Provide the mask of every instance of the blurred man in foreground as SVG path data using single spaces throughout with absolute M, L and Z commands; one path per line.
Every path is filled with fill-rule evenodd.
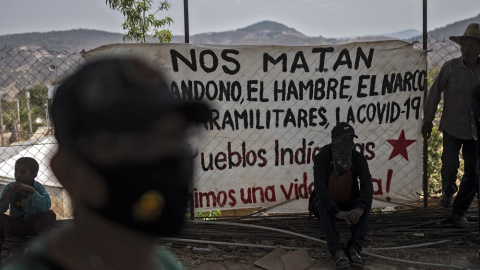
M 179 102 L 173 99 L 162 75 L 140 60 L 129 58 L 109 58 L 88 63 L 76 73 L 64 81 L 55 94 L 52 105 L 51 114 L 59 147 L 50 164 L 56 176 L 70 195 L 74 206 L 74 226 L 54 233 L 34 244 L 24 258 L 5 269 L 149 269 L 182 269 L 180 262 L 164 249 L 158 246 L 158 237 L 174 235 L 182 228 L 193 173 L 192 154 L 186 149 L 189 124 L 204 122 L 208 117 L 208 109 L 204 104 Z

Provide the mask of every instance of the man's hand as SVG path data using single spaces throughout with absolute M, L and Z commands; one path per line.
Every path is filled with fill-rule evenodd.
M 348 218 L 349 212 L 343 211 L 341 211 L 335 215 L 336 218 L 344 220 L 350 225 L 351 222 L 350 221 L 349 216 Z
M 428 139 L 429 139 L 433 128 L 433 123 L 431 122 L 425 121 L 422 126 L 422 135 Z
M 356 224 L 359 220 L 362 215 L 363 215 L 364 211 L 364 209 L 358 207 L 348 212 L 348 218 L 351 223 Z

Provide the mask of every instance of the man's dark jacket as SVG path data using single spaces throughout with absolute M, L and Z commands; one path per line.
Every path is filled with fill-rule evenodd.
M 321 202 L 332 215 L 335 215 L 341 211 L 339 207 L 330 194 L 328 187 L 328 181 L 333 168 L 333 163 L 332 146 L 330 144 L 324 146 L 314 159 L 314 188 L 317 195 Z M 370 208 L 372 203 L 373 189 L 372 178 L 369 169 L 367 161 L 363 155 L 355 150 L 354 149 L 352 156 L 352 165 L 351 169 L 354 193 L 353 206 L 365 209 Z M 358 180 L 360 181 L 360 185 L 358 185 Z

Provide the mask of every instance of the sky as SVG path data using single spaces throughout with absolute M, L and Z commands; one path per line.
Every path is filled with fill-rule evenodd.
M 422 30 L 423 0 L 418 0 L 189 0 L 189 23 L 190 35 L 202 33 L 235 30 L 266 20 L 274 21 L 295 29 L 308 36 L 322 36 L 328 38 L 338 38 L 391 33 L 409 29 Z M 118 33 L 125 33 L 122 28 L 123 18 L 122 13 L 110 9 L 104 0 L 0 0 L 0 35 L 31 32 L 44 32 L 77 29 L 92 29 Z M 432 30 L 457 21 L 477 16 L 480 12 L 480 0 L 429 0 L 427 11 L 427 29 Z M 158 13 L 157 18 L 170 17 L 175 21 L 169 28 L 175 35 L 184 35 L 184 0 L 169 0 L 172 6 L 170 10 Z

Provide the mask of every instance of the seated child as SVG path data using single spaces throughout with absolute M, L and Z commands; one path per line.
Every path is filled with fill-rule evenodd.
M 41 183 L 35 180 L 39 169 L 39 165 L 36 160 L 30 157 L 20 157 L 15 164 L 15 182 L 9 183 L 3 190 L 0 200 L 0 254 L 5 238 L 5 234 L 18 237 L 27 235 L 31 236 L 35 236 L 47 229 L 51 229 L 56 219 L 56 215 L 53 211 L 48 209 L 52 206 L 49 194 Z M 4 214 L 10 207 L 10 215 Z

